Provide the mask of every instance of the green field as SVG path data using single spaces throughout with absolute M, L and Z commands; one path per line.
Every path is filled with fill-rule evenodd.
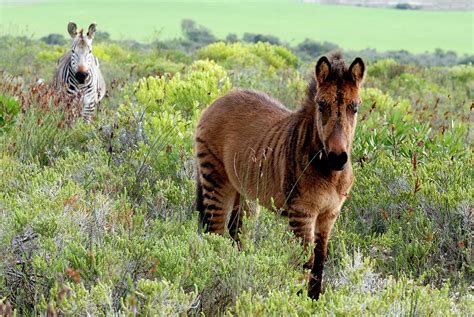
M 295 44 L 307 38 L 333 42 L 346 49 L 357 49 L 374 48 L 381 51 L 403 49 L 413 52 L 433 51 L 437 48 L 464 53 L 474 53 L 474 12 L 420 11 L 411 11 L 339 6 L 325 6 L 288 0 L 224 1 L 198 0 L 160 1 L 144 0 L 132 2 L 103 0 L 97 1 L 18 1 L 1 0 L 0 5 L 1 34 L 27 35 L 37 38 L 50 33 L 66 34 L 66 25 L 68 21 L 74 21 L 85 27 L 92 21 L 97 21 L 100 30 L 108 31 L 114 39 L 135 39 L 141 41 L 149 41 L 158 37 L 162 39 L 180 37 L 180 21 L 184 18 L 190 18 L 211 29 L 218 37 L 223 38 L 230 32 L 240 35 L 246 32 L 272 34 L 285 41 Z

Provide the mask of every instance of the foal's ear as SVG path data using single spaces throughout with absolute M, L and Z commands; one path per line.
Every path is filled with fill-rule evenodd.
M 93 39 L 96 31 L 96 25 L 98 25 L 94 22 L 91 24 L 90 25 L 88 29 L 87 35 L 89 39 Z
M 331 69 L 331 66 L 329 61 L 327 57 L 323 55 L 318 61 L 315 68 L 315 75 L 318 85 L 321 85 L 326 79 L 330 73 Z
M 351 73 L 352 79 L 356 82 L 357 86 L 361 84 L 364 78 L 365 72 L 365 66 L 363 60 L 359 57 L 357 57 L 353 62 L 350 67 L 349 70 L 350 75 Z
M 68 28 L 68 32 L 73 39 L 77 34 L 77 27 L 76 23 L 72 22 L 69 22 L 68 25 L 67 30 Z

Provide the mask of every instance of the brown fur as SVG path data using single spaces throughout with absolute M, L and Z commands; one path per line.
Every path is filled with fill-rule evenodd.
M 214 102 L 202 115 L 198 124 L 195 138 L 198 175 L 198 193 L 197 208 L 201 214 L 200 222 L 207 232 L 223 234 L 227 223 L 232 238 L 238 239 L 243 211 L 242 204 L 248 200 L 255 201 L 269 209 L 275 209 L 288 216 L 290 229 L 308 246 L 315 244 L 315 249 L 307 266 L 311 268 L 312 274 L 309 287 L 309 295 L 313 298 L 318 298 L 321 288 L 322 272 L 327 253 L 327 242 L 332 228 L 353 182 L 350 154 L 356 123 L 355 106 L 360 103 L 359 89 L 364 75 L 364 65 L 361 59 L 356 59 L 348 69 L 339 53 L 322 58 L 317 63 L 314 77 L 308 85 L 307 96 L 300 110 L 293 112 L 265 94 L 248 90 L 234 90 Z

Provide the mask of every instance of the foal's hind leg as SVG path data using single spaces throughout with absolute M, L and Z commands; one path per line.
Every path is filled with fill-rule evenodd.
M 233 240 L 239 243 L 239 234 L 241 234 L 242 223 L 243 217 L 247 211 L 243 209 L 246 207 L 245 202 L 242 197 L 238 192 L 235 198 L 234 204 L 227 227 L 228 227 L 229 233 Z
M 197 208 L 200 214 L 200 227 L 206 232 L 210 232 L 220 234 L 224 234 L 228 214 L 233 205 L 236 194 L 235 190 L 230 183 L 226 174 L 223 168 L 217 160 L 210 154 L 205 151 L 198 153 L 198 191 Z

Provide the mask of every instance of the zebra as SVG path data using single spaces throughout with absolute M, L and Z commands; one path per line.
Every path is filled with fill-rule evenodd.
M 104 96 L 106 91 L 105 81 L 99 68 L 99 61 L 92 53 L 92 43 L 96 30 L 96 23 L 91 23 L 85 37 L 83 33 L 83 29 L 77 31 L 77 25 L 70 21 L 67 28 L 72 40 L 71 50 L 62 56 L 58 61 L 53 81 L 53 86 L 57 89 L 70 95 L 80 98 L 82 105 L 82 109 L 81 114 L 86 121 L 91 121 L 96 106 Z

